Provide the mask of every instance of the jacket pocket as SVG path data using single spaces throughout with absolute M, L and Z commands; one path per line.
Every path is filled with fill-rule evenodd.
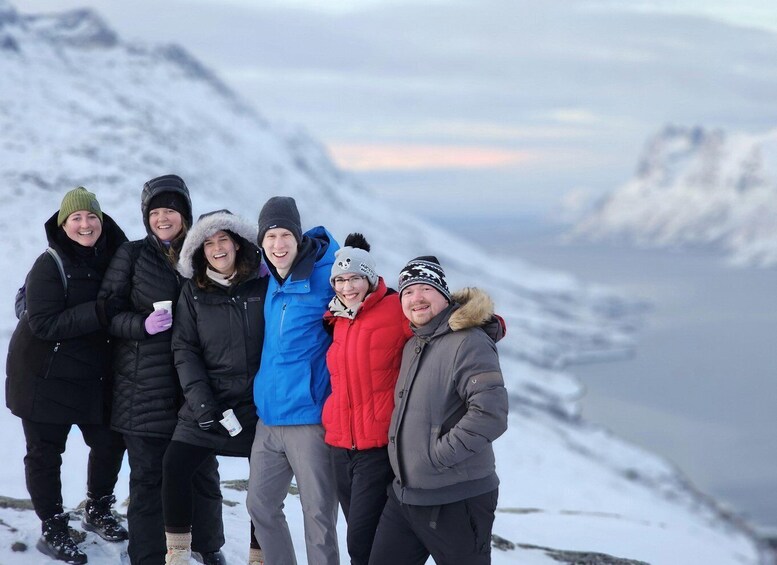
M 428 444 L 429 458 L 434 468 L 442 472 L 449 468 L 440 462 L 437 450 L 441 435 L 441 426 L 432 426 L 430 433 Z
M 41 375 L 43 379 L 48 379 L 52 373 L 52 369 L 53 365 L 61 344 L 60 342 L 56 342 L 53 346 L 49 354 L 49 359 L 45 366 L 45 370 Z

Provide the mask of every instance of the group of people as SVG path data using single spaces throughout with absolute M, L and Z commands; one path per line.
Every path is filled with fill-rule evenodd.
M 6 404 L 22 421 L 27 450 L 24 460 L 26 484 L 43 530 L 36 548 L 55 559 L 80 565 L 88 561 L 68 529 L 70 514 L 63 509 L 60 470 L 69 430 L 77 424 L 90 450 L 82 527 L 113 543 L 127 540 L 127 554 L 132 565 L 226 564 L 218 456 L 248 457 L 250 472 L 246 505 L 251 519 L 248 565 L 296 565 L 295 550 L 283 508 L 293 477 L 299 491 L 308 564 L 327 565 L 340 563 L 336 528 L 339 504 L 347 521 L 347 550 L 352 564 L 422 564 L 431 556 L 439 564 L 490 563 L 491 532 L 499 491 L 492 442 L 507 429 L 507 398 L 495 345 L 506 330 L 486 293 L 474 288 L 451 294 L 441 265 L 433 255 L 414 258 L 400 272 L 396 291 L 379 275 L 366 238 L 350 233 L 342 248 L 321 225 L 304 232 L 295 199 L 276 195 L 263 204 L 256 224 L 223 209 L 193 219 L 189 189 L 178 175 L 164 175 L 144 183 L 140 205 L 147 237 L 130 242 L 114 220 L 102 211 L 95 195 L 81 186 L 68 192 L 45 226 L 49 247 L 35 262 L 25 281 L 21 317 L 8 347 Z M 130 473 L 126 529 L 113 511 L 114 489 L 126 450 Z

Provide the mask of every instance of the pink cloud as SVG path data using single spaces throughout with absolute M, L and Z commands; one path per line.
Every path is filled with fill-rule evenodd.
M 356 171 L 439 169 L 474 169 L 515 166 L 540 160 L 540 156 L 537 152 L 478 146 L 421 145 L 413 144 L 377 144 L 331 143 L 328 147 L 337 165 L 344 169 Z

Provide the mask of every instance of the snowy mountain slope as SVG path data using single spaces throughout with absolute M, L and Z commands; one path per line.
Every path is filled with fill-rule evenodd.
M 657 246 L 712 245 L 728 252 L 736 263 L 767 266 L 777 264 L 777 169 L 777 129 L 760 134 L 726 133 L 714 129 L 668 127 L 649 141 L 642 157 L 635 177 L 611 193 L 598 207 L 575 226 L 572 235 L 595 239 L 621 238 L 642 245 Z
M 586 287 L 564 274 L 542 272 L 514 258 L 503 258 L 419 220 L 411 201 L 404 209 L 390 209 L 364 187 L 334 168 L 324 150 L 300 129 L 273 125 L 242 103 L 224 84 L 178 47 L 134 45 L 121 40 L 94 13 L 83 11 L 47 16 L 19 15 L 8 2 L 0 0 L 0 167 L 4 209 L 0 223 L 7 244 L 0 253 L 0 297 L 0 350 L 4 351 L 15 324 L 10 299 L 33 260 L 45 247 L 42 225 L 67 189 L 81 183 L 97 193 L 103 206 L 133 238 L 144 235 L 138 209 L 141 184 L 150 177 L 169 172 L 181 173 L 191 188 L 196 214 L 225 206 L 254 220 L 264 200 L 275 193 L 296 196 L 306 226 L 324 223 L 341 240 L 349 231 L 362 230 L 371 242 L 380 268 L 391 285 L 403 263 L 415 256 L 434 252 L 446 268 L 452 288 L 473 284 L 486 288 L 507 320 L 509 332 L 500 349 L 513 408 L 509 432 L 496 443 L 503 486 L 495 533 L 512 543 L 582 551 L 598 551 L 656 563 L 694 563 L 698 555 L 718 555 L 716 563 L 759 563 L 761 553 L 748 530 L 690 487 L 677 470 L 658 459 L 576 419 L 580 385 L 562 367 L 579 356 L 604 355 L 631 346 L 638 307 L 599 288 Z M 7 410 L 0 413 L 8 462 L 0 473 L 0 495 L 26 499 L 22 462 L 24 446 L 20 423 Z M 0 564 L 29 563 L 34 554 L 9 550 L 15 541 L 34 542 L 38 525 L 30 510 L 0 509 Z M 74 508 L 83 496 L 84 447 L 75 433 L 66 458 L 65 503 Z M 228 494 L 238 505 L 225 508 L 229 527 L 227 553 L 231 563 L 245 559 L 244 509 L 239 495 Z M 507 552 L 495 551 L 495 563 L 552 563 L 542 550 L 518 547 Z M 116 563 L 122 549 L 86 539 L 91 564 Z M 245 461 L 223 460 L 223 478 L 245 478 Z M 288 505 L 302 553 L 298 500 L 290 494 Z M 126 497 L 126 466 L 119 489 L 119 499 Z
M 496 261 L 481 250 L 415 219 L 412 208 L 386 214 L 369 191 L 335 169 L 318 143 L 297 129 L 272 127 L 177 47 L 147 47 L 120 43 L 116 39 L 95 43 L 94 37 L 115 37 L 96 16 L 84 11 L 59 17 L 4 16 L 0 33 L 15 45 L 0 57 L 0 76 L 4 77 L 0 98 L 0 181 L 6 190 L 5 205 L 22 213 L 32 226 L 40 226 L 56 207 L 63 191 L 80 183 L 97 192 L 104 209 L 116 218 L 131 236 L 140 236 L 139 191 L 145 179 L 173 170 L 185 177 L 192 191 L 196 213 L 227 206 L 254 219 L 266 197 L 281 193 L 296 196 L 306 225 L 325 223 L 338 238 L 359 229 L 367 233 L 389 282 L 409 258 L 430 252 L 437 253 L 446 268 L 453 286 L 485 282 L 497 300 L 515 337 L 505 348 L 534 363 L 549 366 L 561 364 L 581 354 L 631 346 L 628 303 L 596 289 L 583 289 L 567 276 L 540 273 L 519 262 Z M 14 216 L 0 217 L 0 228 L 12 238 L 12 257 L 32 256 L 46 245 L 39 230 L 22 234 L 13 228 Z M 85 39 L 79 42 L 74 29 L 84 29 Z M 7 292 L 18 282 L 9 280 Z

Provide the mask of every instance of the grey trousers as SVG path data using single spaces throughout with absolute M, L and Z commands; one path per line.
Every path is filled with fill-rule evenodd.
M 336 527 L 338 508 L 337 493 L 331 449 L 324 441 L 324 428 L 320 425 L 267 426 L 260 420 L 257 425 L 251 456 L 247 508 L 256 529 L 256 537 L 264 551 L 265 562 L 274 565 L 296 565 L 295 553 L 288 525 L 283 511 L 284 503 L 293 475 L 296 479 L 303 513 L 305 538 L 308 563 L 319 565 L 339 565 L 339 554 Z

